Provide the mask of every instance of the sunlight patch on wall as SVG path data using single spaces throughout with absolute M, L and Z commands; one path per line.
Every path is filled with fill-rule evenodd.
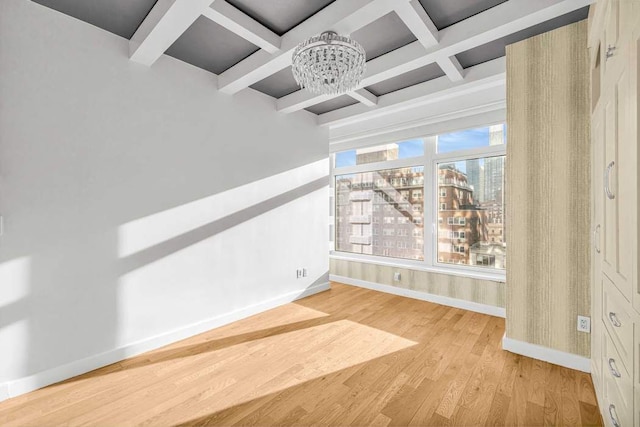
M 0 263 L 0 309 L 7 305 L 18 301 L 28 296 L 30 289 L 30 274 L 31 262 L 30 257 L 21 257 Z
M 328 158 L 278 174 L 211 196 L 123 224 L 118 229 L 118 255 L 122 258 L 138 252 L 217 220 L 233 213 L 249 207 L 327 175 L 329 170 Z

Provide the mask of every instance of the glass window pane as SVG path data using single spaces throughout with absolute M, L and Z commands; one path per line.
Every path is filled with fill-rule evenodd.
M 485 147 L 496 145 L 501 145 L 505 144 L 505 125 L 501 124 L 492 126 L 465 130 L 437 136 L 437 151 L 441 153 Z
M 502 269 L 506 269 L 506 242 L 504 234 L 504 200 L 505 156 L 495 156 L 438 164 L 438 203 L 440 208 L 438 212 L 438 262 Z
M 423 260 L 424 234 L 423 224 L 424 200 L 424 168 L 420 166 L 341 175 L 335 177 L 336 222 L 335 233 L 335 249 L 339 251 L 408 259 Z
M 421 139 L 415 139 L 406 141 L 381 145 L 353 150 L 339 152 L 335 154 L 335 167 L 338 168 L 342 167 L 401 159 L 417 157 L 424 155 L 424 141 Z

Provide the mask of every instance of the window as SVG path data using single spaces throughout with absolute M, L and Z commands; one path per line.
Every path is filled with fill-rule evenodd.
M 505 265 L 506 247 L 500 238 L 496 239 L 495 235 L 502 233 L 504 193 L 504 177 L 505 155 L 452 161 L 437 164 L 439 187 L 452 187 L 452 193 L 459 201 L 452 206 L 452 211 L 439 213 L 438 239 L 438 257 L 443 258 L 447 243 L 452 244 L 454 253 L 464 254 L 463 258 L 457 260 L 457 263 L 464 265 L 481 266 L 503 269 Z M 463 251 L 460 246 L 455 244 L 464 238 L 468 245 L 468 251 Z M 485 254 L 492 254 L 493 262 L 486 261 Z M 446 216 L 446 227 L 440 220 Z
M 448 217 L 447 219 L 447 223 L 450 225 L 466 225 L 466 218 L 464 217 Z M 441 219 L 443 218 L 438 218 Z
M 437 153 L 446 153 L 471 149 L 487 147 L 498 145 L 504 145 L 506 132 L 505 125 L 499 125 L 480 128 L 464 130 L 447 134 L 437 136 Z
M 495 125 L 395 143 L 355 149 L 334 154 L 332 174 L 335 191 L 335 201 L 332 247 L 336 251 L 420 261 L 425 266 L 441 266 L 459 271 L 466 269 L 504 271 L 506 264 L 506 244 L 504 218 L 504 203 L 506 142 L 504 125 Z M 425 227 L 429 227 L 429 233 L 425 233 Z
M 421 139 L 415 139 L 401 142 L 354 150 L 345 151 L 336 153 L 334 163 L 336 168 L 372 163 L 383 162 L 400 159 L 416 157 L 420 157 L 424 155 L 424 141 Z
M 489 255 L 477 255 L 476 258 L 476 265 L 485 266 L 491 266 L 495 265 L 495 256 Z

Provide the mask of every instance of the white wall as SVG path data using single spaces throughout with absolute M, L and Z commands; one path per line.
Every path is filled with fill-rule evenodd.
M 4 217 L 4 234 L 0 239 L 0 399 L 125 356 L 295 298 L 311 286 L 323 285 L 328 279 L 328 159 L 328 131 L 318 128 L 311 114 L 282 115 L 275 112 L 272 99 L 250 90 L 232 97 L 216 92 L 214 75 L 165 56 L 149 68 L 128 61 L 128 41 L 77 20 L 25 0 L 1 0 L 0 5 L 0 212 Z M 296 279 L 295 268 L 307 267 L 309 277 Z

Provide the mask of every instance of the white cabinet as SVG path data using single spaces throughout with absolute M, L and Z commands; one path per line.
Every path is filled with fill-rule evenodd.
M 602 415 L 606 425 L 623 427 L 640 425 L 640 306 L 640 289 L 638 285 L 638 190 L 640 178 L 638 171 L 639 72 L 640 32 L 640 0 L 599 0 L 590 11 L 589 47 L 591 52 L 592 112 L 592 182 L 593 196 L 592 223 L 593 227 L 592 274 L 592 375 Z

